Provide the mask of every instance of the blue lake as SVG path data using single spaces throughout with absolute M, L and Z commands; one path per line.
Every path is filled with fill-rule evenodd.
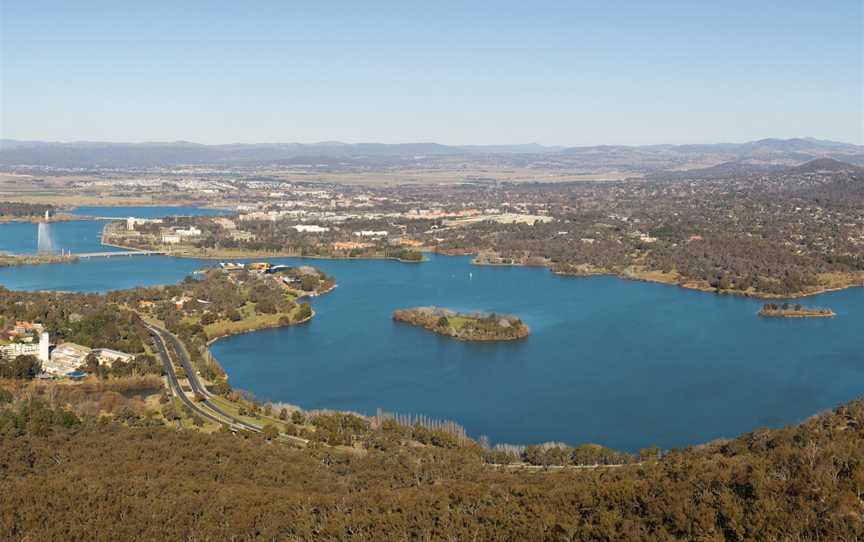
M 77 253 L 115 251 L 122 250 L 101 245 L 101 232 L 107 221 L 75 220 L 73 221 L 53 222 L 46 225 L 56 251 L 62 250 Z M 181 215 L 190 216 L 231 214 L 228 210 L 193 207 L 177 207 L 163 206 L 149 207 L 78 207 L 69 214 L 75 215 L 126 218 L 132 216 L 140 218 L 160 218 L 172 215 Z M 0 252 L 19 254 L 37 254 L 38 225 L 33 223 L 13 222 L 0 225 Z
M 572 443 L 594 442 L 632 451 L 647 445 L 677 447 L 740 434 L 758 427 L 790 424 L 864 394 L 863 289 L 821 295 L 812 302 L 832 307 L 839 317 L 829 320 L 762 319 L 755 315 L 762 302 L 606 277 L 562 278 L 541 269 L 476 267 L 466 258 L 438 257 L 419 265 L 384 262 L 318 262 L 319 266 L 337 277 L 339 288 L 315 301 L 316 318 L 300 327 L 265 331 L 221 340 L 211 347 L 235 386 L 250 390 L 262 398 L 290 402 L 306 408 L 335 408 L 373 414 L 377 408 L 459 421 L 473 436 L 488 435 L 493 442 L 529 443 L 554 440 Z M 419 305 L 439 305 L 461 310 L 479 310 L 518 314 L 530 325 L 533 334 L 525 341 L 510 343 L 464 343 L 391 321 L 392 310 Z
M 539 269 L 474 267 L 464 258 L 437 257 L 422 265 L 375 262 L 312 261 L 338 278 L 339 288 L 315 300 L 316 318 L 306 325 L 227 338 L 211 348 L 230 376 L 231 383 L 263 398 L 294 403 L 307 408 L 334 408 L 373 413 L 377 407 L 459 421 L 474 435 L 487 434 L 494 442 L 591 441 L 629 450 L 651 444 L 672 447 L 732 436 L 759 426 L 793 423 L 864 393 L 864 349 L 861 338 L 864 289 L 824 294 L 812 302 L 833 307 L 839 316 L 832 320 L 778 320 L 757 318 L 758 301 L 682 290 L 672 287 L 600 277 L 583 279 L 561 278 Z M 79 263 L 0 269 L 0 283 L 15 289 L 54 289 L 88 292 L 173 282 L 211 262 L 156 257 L 83 261 Z M 430 304 L 519 314 L 532 327 L 532 337 L 518 343 L 476 344 L 455 341 L 389 320 L 395 308 Z
M 101 245 L 101 233 L 106 221 L 73 220 L 46 224 L 48 234 L 52 240 L 52 244 L 57 252 L 61 250 L 80 253 L 110 251 L 121 250 Z M 19 254 L 36 254 L 38 250 L 38 231 L 39 225 L 32 223 L 17 223 L 7 223 L 0 225 L 0 252 Z
M 529 443 L 554 440 L 572 443 L 595 442 L 629 451 L 655 444 L 668 449 L 737 435 L 760 426 L 779 426 L 796 422 L 864 394 L 864 288 L 819 295 L 805 303 L 831 307 L 839 314 L 835 319 L 789 320 L 756 317 L 761 301 L 604 277 L 562 278 L 541 269 L 472 266 L 466 257 L 434 257 L 426 263 L 276 259 L 270 261 L 318 266 L 338 279 L 338 289 L 313 301 L 317 315 L 309 324 L 227 338 L 215 343 L 211 349 L 229 374 L 231 385 L 254 392 L 259 398 L 289 402 L 308 408 L 329 408 L 374 413 L 377 408 L 458 421 L 474 436 L 488 435 L 493 442 Z M 97 291 L 173 282 L 212 262 L 158 257 L 136 257 L 0 269 L 0 283 L 11 289 Z M 493 344 L 459 342 L 390 320 L 393 309 L 434 304 L 460 310 L 479 310 L 518 314 L 531 326 L 532 334 L 526 341 Z

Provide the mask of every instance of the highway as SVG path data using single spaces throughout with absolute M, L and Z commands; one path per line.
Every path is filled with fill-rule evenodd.
M 247 423 L 226 412 L 211 401 L 212 395 L 200 381 L 188 355 L 177 337 L 165 330 L 149 324 L 145 324 L 153 337 L 166 371 L 171 388 L 180 399 L 196 413 L 216 423 L 225 424 L 234 429 L 256 432 L 261 432 L 263 427 Z M 171 357 L 172 350 L 185 372 L 192 391 L 205 399 L 199 402 L 193 401 L 188 398 L 179 383 Z M 306 445 L 308 440 L 288 435 L 280 435 L 280 439 Z
M 187 397 L 180 384 L 174 369 L 173 364 L 167 346 L 161 333 L 153 327 L 147 326 L 153 337 L 153 342 L 157 349 L 164 366 L 169 385 L 173 393 L 187 406 L 194 412 L 203 417 L 216 423 L 231 423 L 224 419 L 220 419 L 206 410 L 202 409 Z

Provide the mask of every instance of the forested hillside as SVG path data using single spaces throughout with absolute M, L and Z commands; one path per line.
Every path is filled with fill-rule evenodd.
M 663 458 L 625 467 L 598 469 L 509 469 L 487 465 L 476 448 L 443 448 L 431 446 L 382 446 L 382 450 L 351 451 L 318 445 L 300 451 L 256 437 L 220 433 L 210 434 L 78 419 L 73 413 L 32 400 L 0 411 L 0 538 L 11 540 L 336 540 L 859 540 L 864 534 L 864 402 L 857 401 L 792 428 L 756 431 L 731 441 L 670 453 Z

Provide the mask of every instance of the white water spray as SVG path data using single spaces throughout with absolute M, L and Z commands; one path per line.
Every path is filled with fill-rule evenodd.
M 56 252 L 56 247 L 55 247 L 51 231 L 50 226 L 47 222 L 41 222 L 38 224 L 37 245 L 37 251 L 41 254 L 52 253 Z

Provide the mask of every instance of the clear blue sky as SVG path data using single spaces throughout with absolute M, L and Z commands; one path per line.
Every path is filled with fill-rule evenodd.
M 627 144 L 741 141 L 760 138 L 810 136 L 864 144 L 862 1 L 726 1 L 398 2 L 325 2 L 71 1 L 3 0 L 0 46 L 0 137 L 16 139 L 142 141 L 190 140 L 204 143 L 349 141 L 470 143 Z

